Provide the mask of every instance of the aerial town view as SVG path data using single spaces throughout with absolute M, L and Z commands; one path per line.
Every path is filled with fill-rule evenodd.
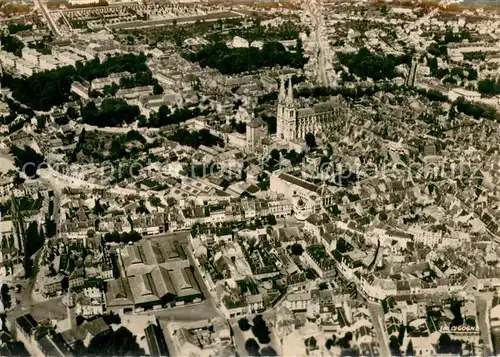
M 2 0 L 0 10 L 0 356 L 82 357 L 87 356 L 170 356 L 189 357 L 272 356 L 368 356 L 500 356 L 500 0 Z

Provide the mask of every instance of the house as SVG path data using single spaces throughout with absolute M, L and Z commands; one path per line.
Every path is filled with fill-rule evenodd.
M 302 311 L 307 310 L 307 309 L 311 302 L 311 297 L 310 293 L 302 292 L 298 292 L 296 293 L 292 293 L 288 294 L 283 304 L 287 308 L 292 311 Z
M 56 274 L 58 275 L 52 277 L 48 277 L 46 281 L 44 283 L 42 289 L 42 293 L 46 296 L 52 296 L 62 292 L 62 282 L 64 278 L 64 275 L 60 274 Z

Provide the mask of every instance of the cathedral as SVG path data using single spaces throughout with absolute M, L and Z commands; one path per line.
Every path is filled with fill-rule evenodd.
M 288 90 L 286 90 L 283 78 L 281 78 L 280 89 L 278 100 L 277 113 L 277 138 L 286 140 L 304 139 L 307 133 L 311 133 L 315 135 L 326 130 L 332 126 L 334 120 L 346 114 L 346 104 L 341 96 L 337 96 L 331 101 L 315 104 L 311 107 L 301 108 L 297 108 L 293 95 L 293 87 L 290 78 L 288 85 Z

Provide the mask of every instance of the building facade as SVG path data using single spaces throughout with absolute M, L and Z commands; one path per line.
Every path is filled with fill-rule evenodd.
M 293 96 L 293 86 L 290 78 L 287 91 L 285 87 L 283 78 L 281 82 L 276 116 L 277 120 L 277 137 L 284 140 L 304 139 L 307 133 L 315 134 L 322 132 L 332 126 L 334 120 L 342 120 L 347 111 L 347 107 L 346 103 L 340 95 L 327 102 L 319 103 L 314 104 L 312 107 L 298 108 Z

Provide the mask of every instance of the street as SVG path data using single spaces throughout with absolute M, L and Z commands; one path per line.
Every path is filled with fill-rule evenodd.
M 43 16 L 46 20 L 48 25 L 55 37 L 62 37 L 62 35 L 57 25 L 51 16 L 47 8 L 45 3 L 42 2 L 42 0 L 35 0 L 34 2 L 37 7 L 41 10 Z
M 366 301 L 369 312 L 370 310 L 371 320 L 376 336 L 376 340 L 378 341 L 380 350 L 380 355 L 383 357 L 387 357 L 391 356 L 391 354 L 388 345 L 389 347 L 388 335 L 385 327 L 384 318 L 384 312 L 382 307 L 380 303 L 375 303 Z
M 490 327 L 489 321 L 490 317 L 490 312 L 493 295 L 493 293 L 475 293 L 478 322 L 479 327 L 484 346 L 483 351 L 483 356 L 486 357 L 492 355 L 493 348 Z
M 325 62 L 324 45 L 321 36 L 321 30 L 322 20 L 315 0 L 308 0 L 308 6 L 313 22 L 315 34 L 315 38 L 318 49 L 318 62 L 319 78 L 321 85 L 325 86 L 329 86 L 329 82 L 325 70 Z

